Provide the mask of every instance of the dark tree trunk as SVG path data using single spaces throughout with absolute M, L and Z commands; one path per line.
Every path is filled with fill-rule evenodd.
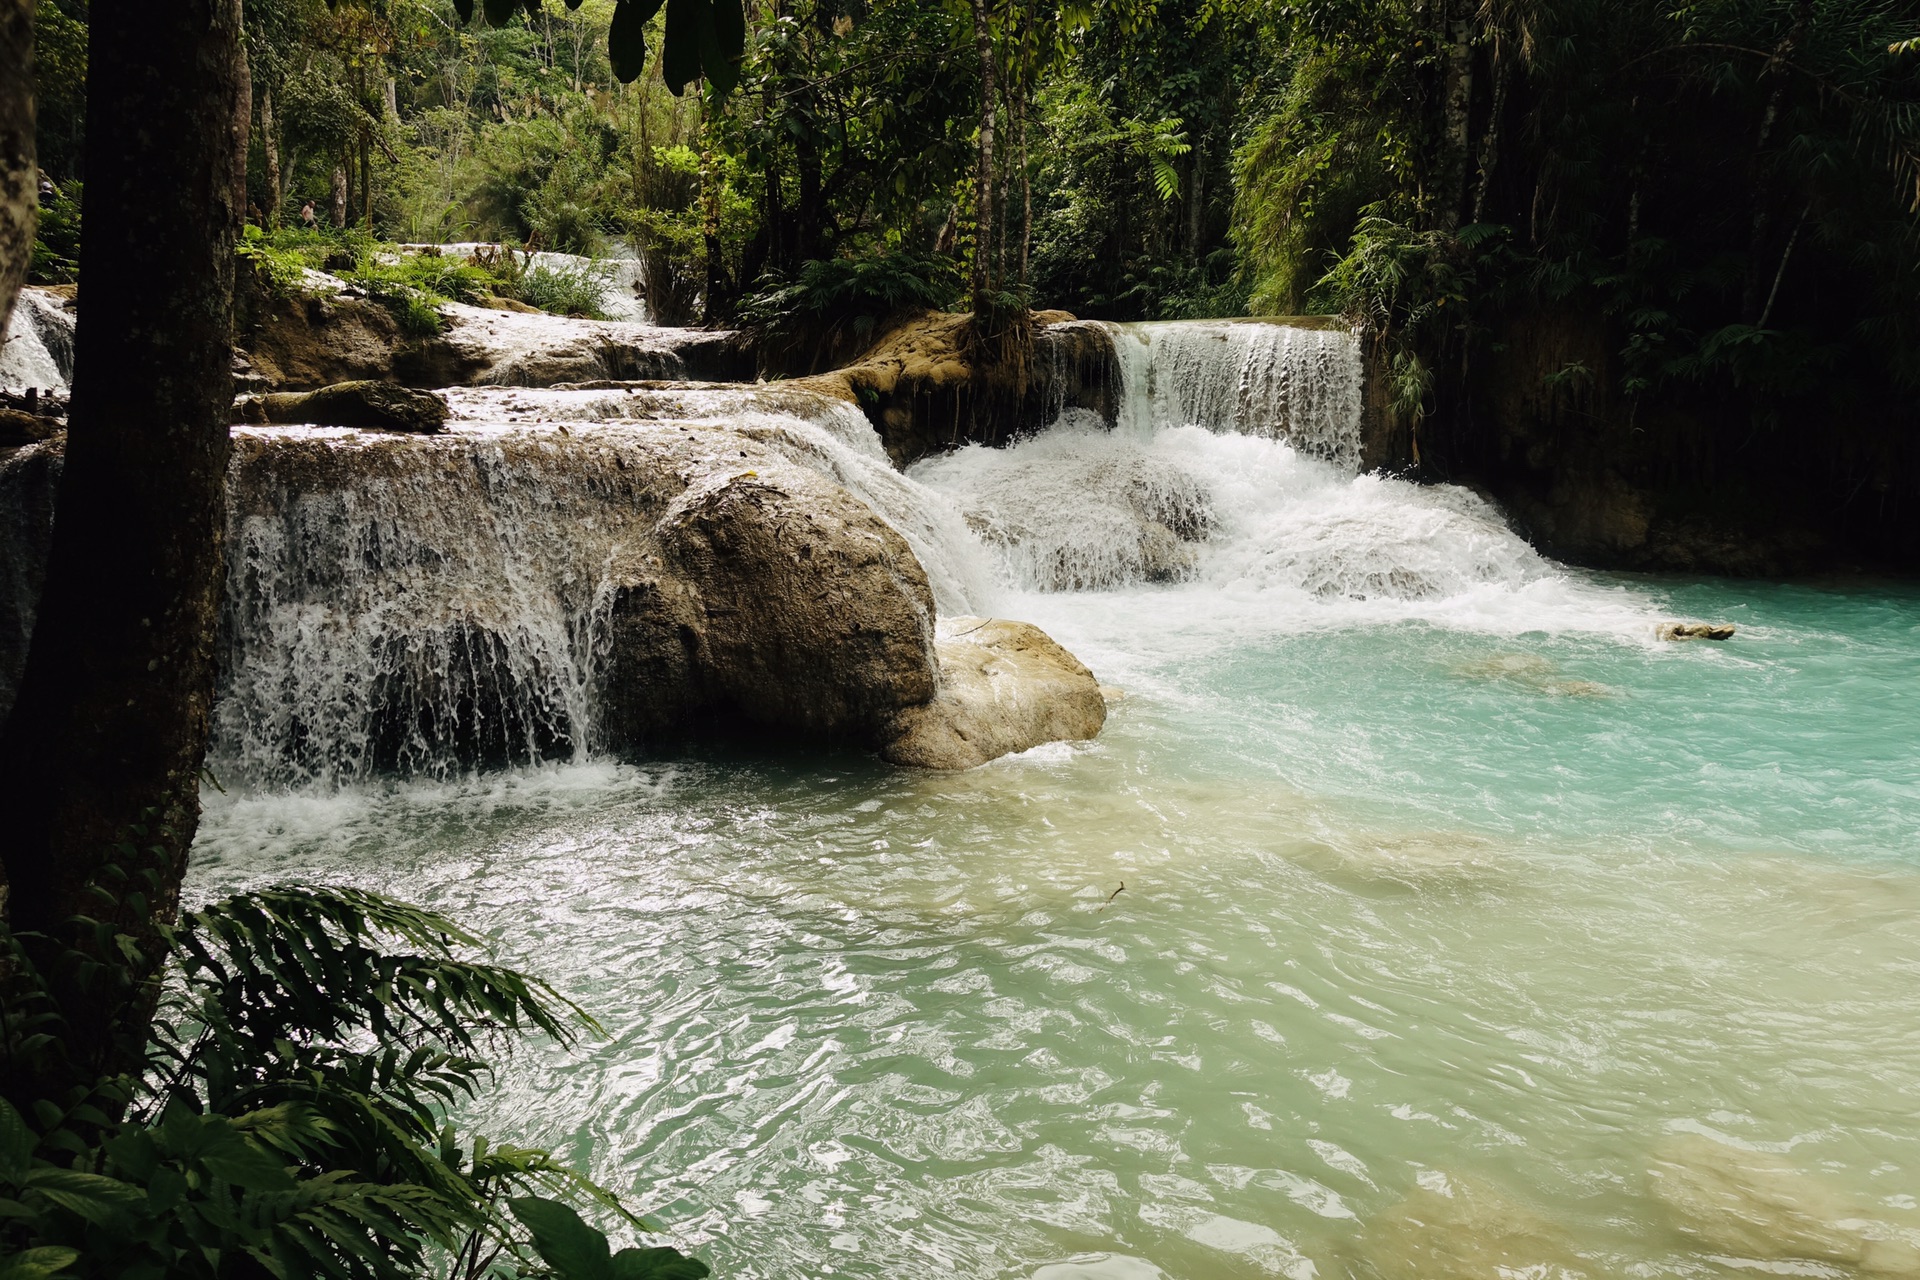
M 267 190 L 267 203 L 264 210 L 267 228 L 279 226 L 281 202 L 283 198 L 281 166 L 272 92 L 270 87 L 262 91 L 259 125 L 262 140 Z
M 36 221 L 37 181 L 33 87 L 34 39 L 33 28 L 34 0 L 0 0 L 0 335 L 4 335 L 17 292 L 24 283 L 30 263 Z
M 995 62 L 987 0 L 970 0 L 980 78 L 980 109 L 975 196 L 976 229 L 972 276 L 972 306 L 976 319 L 991 309 L 989 301 L 993 288 L 991 268 L 994 210 L 995 117 L 998 97 Z
M 133 940 L 149 965 L 132 976 L 144 985 L 157 958 L 156 922 L 172 918 L 198 814 L 198 790 L 214 688 L 213 646 L 222 577 L 235 243 L 241 36 L 240 0 L 92 0 L 85 205 L 88 280 L 63 474 L 43 594 L 16 705 L 0 737 L 0 795 L 11 928 L 46 933 L 51 947 L 88 949 L 90 935 L 67 924 L 77 914 L 102 920 Z M 115 1028 L 143 1024 L 149 1011 L 91 992 L 64 999 L 77 1079 L 129 1065 L 114 1055 Z
M 1443 89 L 1443 138 L 1438 185 L 1437 221 L 1443 230 L 1452 231 L 1459 226 L 1465 198 L 1470 157 L 1469 125 L 1473 88 L 1473 61 L 1474 5 L 1461 0 L 1450 0 L 1443 10 L 1446 27 L 1443 33 L 1446 55 Z

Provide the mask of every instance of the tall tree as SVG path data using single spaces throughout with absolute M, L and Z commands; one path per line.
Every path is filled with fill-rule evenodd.
M 242 84 L 240 0 L 93 0 L 86 165 L 87 300 L 78 338 L 69 436 L 45 585 L 17 702 L 0 738 L 0 811 L 8 814 L 2 861 L 8 883 L 7 922 L 16 933 L 39 932 L 52 946 L 85 950 L 90 935 L 69 923 L 80 915 L 110 923 L 158 963 L 154 921 L 171 919 L 198 813 L 198 790 L 215 675 L 213 644 L 222 575 L 235 241 L 241 225 Z M 127 1066 L 113 1058 L 117 1022 L 145 1011 L 100 998 L 67 1000 L 77 1077 Z M 47 1082 L 11 1081 L 8 1092 Z
M 34 0 L 0 0 L 0 336 L 4 336 L 17 292 L 25 280 L 31 258 L 37 197 L 34 102 L 33 98 Z
M 979 128 L 975 192 L 976 235 L 971 280 L 972 306 L 975 317 L 984 317 L 991 309 L 990 296 L 996 284 L 990 266 L 996 194 L 994 167 L 995 159 L 995 124 L 998 102 L 996 62 L 989 0 L 970 0 L 980 84 Z

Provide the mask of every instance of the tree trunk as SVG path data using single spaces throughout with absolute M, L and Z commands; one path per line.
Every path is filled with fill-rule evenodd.
M 345 228 L 349 203 L 348 174 L 344 163 L 336 163 L 331 176 L 331 207 L 330 211 L 332 224 L 336 229 Z
M 0 336 L 4 336 L 18 290 L 24 284 L 31 259 L 36 222 L 37 176 L 33 88 L 34 80 L 34 0 L 0 0 Z
M 371 142 L 370 127 L 363 124 L 359 139 L 359 163 L 360 191 L 363 213 L 363 224 L 370 233 L 373 226 L 371 168 Z
M 1472 5 L 1464 0 L 1455 0 L 1447 7 L 1446 54 L 1443 111 L 1443 146 L 1441 178 L 1437 185 L 1439 204 L 1436 214 L 1438 225 L 1449 232 L 1459 227 L 1469 166 L 1469 128 L 1473 81 L 1471 40 L 1473 29 Z
M 267 191 L 267 202 L 264 212 L 267 228 L 279 226 L 281 202 L 283 198 L 281 165 L 271 87 L 262 90 L 259 124 L 262 139 Z
M 989 300 L 993 287 L 990 269 L 990 257 L 993 240 L 995 115 L 997 106 L 996 70 L 987 0 L 970 0 L 980 78 L 980 113 L 975 191 L 976 230 L 972 271 L 972 308 L 977 322 L 982 313 L 990 310 Z
M 198 788 L 214 691 L 214 642 L 221 585 L 229 422 L 238 141 L 240 0 L 92 0 L 85 203 L 88 280 L 63 473 L 43 593 L 16 704 L 0 738 L 0 811 L 6 814 L 7 841 L 0 853 L 10 885 L 9 923 L 15 932 L 41 931 L 51 947 L 90 950 L 92 933 L 68 924 L 75 915 L 91 915 L 133 940 L 134 1007 L 96 990 L 63 992 L 75 1083 L 132 1065 L 120 1055 L 143 1039 L 159 952 L 154 924 L 172 919 L 198 814 Z M 48 1084 L 10 1079 L 6 1090 L 18 1100 L 20 1087 Z M 115 1041 L 122 1027 L 138 1038 Z
M 1029 164 L 1027 118 L 1029 89 L 1023 88 L 1019 101 L 1019 117 L 1016 123 L 1019 136 L 1019 159 L 1022 205 L 1022 231 L 1019 261 L 1019 282 L 1024 287 L 1028 281 L 1031 243 L 1032 199 Z

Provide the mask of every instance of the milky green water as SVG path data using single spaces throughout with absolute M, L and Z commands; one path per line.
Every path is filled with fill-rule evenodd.
M 1015 601 L 1127 692 L 1097 744 L 1050 747 L 958 776 L 898 772 L 859 756 L 709 755 L 632 765 L 596 764 L 323 795 L 215 799 L 191 876 L 199 894 L 289 877 L 373 886 L 448 911 L 597 1014 L 610 1036 L 569 1053 L 536 1043 L 518 1051 L 472 1119 L 502 1136 L 553 1145 L 623 1192 L 729 1277 L 1296 1277 L 1920 1275 L 1920 591 L 1858 583 L 1822 587 L 1594 579 L 1580 587 L 1632 614 L 1733 620 L 1742 630 L 1729 644 L 1661 645 L 1623 633 L 1472 631 L 1413 621 L 1289 628 L 1189 628 L 1192 596 L 1178 589 Z

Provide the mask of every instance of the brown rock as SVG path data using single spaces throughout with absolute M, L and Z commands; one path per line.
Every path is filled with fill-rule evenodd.
M 10 408 L 0 408 L 0 448 L 18 447 L 39 442 L 50 438 L 63 429 L 62 424 L 54 419 Z
M 817 473 L 776 463 L 749 470 L 692 487 L 673 504 L 659 526 L 665 566 L 691 587 L 698 612 L 682 605 L 673 612 L 691 616 L 692 635 L 680 634 L 696 684 L 710 702 L 741 720 L 876 746 L 898 712 L 935 696 L 934 601 L 923 570 L 903 539 L 860 501 Z
M 1053 741 L 1092 739 L 1104 724 L 1108 708 L 1100 686 L 1085 666 L 1038 628 L 1023 622 L 958 617 L 948 619 L 937 646 L 941 687 L 931 702 L 905 710 L 895 722 L 895 736 L 881 754 L 893 763 L 948 770 L 971 768 L 1001 756 Z
M 243 398 L 236 403 L 235 414 L 243 422 L 353 427 L 430 435 L 443 430 L 449 413 L 445 400 L 438 395 L 379 381 L 363 380 L 336 384 L 308 392 L 282 392 Z
M 1685 641 L 1699 639 L 1723 641 L 1732 637 L 1736 629 L 1733 625 L 1686 622 L 1665 622 L 1657 627 L 1657 638 L 1668 641 Z

